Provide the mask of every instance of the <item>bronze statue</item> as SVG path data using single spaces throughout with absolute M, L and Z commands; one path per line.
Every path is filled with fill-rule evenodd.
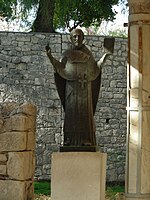
M 64 151 L 66 151 L 67 147 L 70 147 L 68 151 L 84 151 L 84 149 L 91 151 L 95 151 L 96 147 L 95 128 L 94 116 L 98 99 L 99 92 L 101 80 L 101 67 L 105 60 L 107 56 L 110 52 L 105 53 L 101 59 L 97 63 L 92 54 L 88 48 L 83 44 L 84 36 L 83 31 L 79 29 L 75 29 L 70 33 L 70 37 L 73 47 L 69 49 L 64 52 L 60 61 L 57 60 L 52 56 L 50 47 L 47 44 L 46 48 L 47 54 L 55 70 L 55 80 L 57 89 L 65 112 L 64 127 L 63 129 L 64 133 L 64 143 L 63 147 L 66 147 Z

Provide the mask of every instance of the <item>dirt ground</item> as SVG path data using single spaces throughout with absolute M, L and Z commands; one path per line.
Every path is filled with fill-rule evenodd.
M 125 196 L 124 193 L 117 193 L 114 197 L 106 198 L 106 200 L 125 200 Z M 51 200 L 51 198 L 47 196 L 43 195 L 35 195 L 35 200 Z
M 36 195 L 35 193 L 34 199 L 37 200 L 51 200 L 51 198 L 47 196 L 43 195 Z

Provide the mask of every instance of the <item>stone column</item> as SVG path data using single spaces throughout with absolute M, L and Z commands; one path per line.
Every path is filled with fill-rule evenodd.
M 126 200 L 141 200 L 150 199 L 150 0 L 129 0 L 129 38 L 128 45 L 129 43 L 128 77 L 128 104 L 127 108 L 128 124 L 127 150 L 126 183 Z
M 33 186 L 34 181 L 35 161 L 35 126 L 36 108 L 31 103 L 27 103 L 20 105 L 11 101 L 10 103 L 6 103 L 0 104 L 0 200 L 34 200 L 34 184 Z

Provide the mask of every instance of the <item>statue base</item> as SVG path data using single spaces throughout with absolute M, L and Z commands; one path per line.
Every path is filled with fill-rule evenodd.
M 60 152 L 96 152 L 97 151 L 97 147 L 95 146 L 60 146 L 60 150 L 59 148 Z
M 60 152 L 58 153 L 53 153 L 52 156 L 51 180 L 52 195 L 52 199 L 55 200 L 88 200 L 86 199 L 93 200 L 104 200 L 105 198 L 106 171 L 106 157 L 107 157 L 106 153 L 94 152 Z

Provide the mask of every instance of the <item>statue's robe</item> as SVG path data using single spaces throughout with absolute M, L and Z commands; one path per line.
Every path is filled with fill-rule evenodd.
M 100 82 L 100 70 L 97 65 L 97 64 L 92 55 L 84 44 L 80 49 L 76 50 L 76 49 L 67 50 L 63 55 L 61 62 L 63 62 L 65 67 L 63 68 L 57 68 L 56 66 L 57 71 L 55 75 L 55 80 L 59 95 L 65 111 L 64 128 L 64 145 L 79 146 L 87 145 L 91 146 L 95 146 L 96 142 L 95 137 L 95 130 L 94 115 L 97 101 L 99 92 Z M 96 89 L 96 91 L 92 90 Z

